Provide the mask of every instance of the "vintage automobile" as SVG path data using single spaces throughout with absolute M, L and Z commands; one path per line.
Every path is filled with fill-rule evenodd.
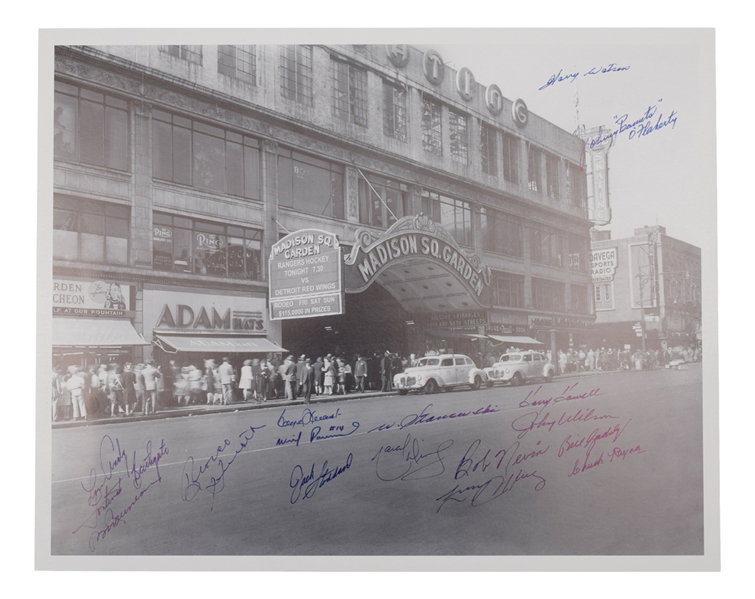
M 499 360 L 491 367 L 484 368 L 487 376 L 487 385 L 492 387 L 495 382 L 507 383 L 516 386 L 532 380 L 543 380 L 549 383 L 555 374 L 555 367 L 549 362 L 543 354 L 535 351 L 528 350 L 526 351 L 508 352 L 502 355 Z
M 458 354 L 441 354 L 439 355 L 429 355 L 419 359 L 417 366 L 408 368 L 403 372 L 395 375 L 393 379 L 394 387 L 400 395 L 406 395 L 410 390 L 423 391 L 427 393 L 433 393 L 441 389 L 448 389 L 464 385 L 468 385 L 475 390 L 479 389 L 483 383 L 487 382 L 487 377 L 484 371 L 476 366 L 469 356 Z

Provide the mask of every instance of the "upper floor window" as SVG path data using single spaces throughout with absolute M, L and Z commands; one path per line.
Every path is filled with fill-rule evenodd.
M 471 204 L 465 201 L 445 196 L 423 189 L 421 193 L 422 197 L 422 210 L 434 220 L 440 223 L 447 232 L 461 245 L 472 246 L 471 217 Z
M 503 174 L 505 180 L 513 184 L 519 185 L 519 152 L 520 142 L 518 138 L 509 134 L 503 133 L 503 153 L 504 169 Z
M 280 206 L 290 207 L 302 212 L 320 216 L 326 216 L 340 219 L 344 219 L 344 169 L 341 165 L 292 151 L 285 148 L 279 148 L 277 157 L 278 181 L 278 201 Z
M 558 232 L 547 229 L 533 229 L 530 230 L 530 256 L 532 260 L 556 266 L 563 267 L 563 262 L 562 251 L 563 253 L 562 235 Z
M 487 251 L 505 254 L 519 257 L 523 256 L 522 237 L 522 227 L 520 223 L 506 216 L 497 210 L 481 208 L 481 222 L 483 249 Z
M 252 45 L 218 45 L 218 72 L 256 85 L 256 47 Z
M 202 63 L 202 45 L 159 45 L 159 51 L 190 62 L 201 65 Z
M 494 272 L 491 281 L 492 297 L 492 301 L 494 305 L 518 308 L 524 307 L 524 276 Z
M 391 83 L 387 81 L 383 81 L 383 129 L 385 135 L 403 142 L 407 140 L 407 96 L 406 89 L 402 86 Z
M 560 312 L 564 312 L 564 283 L 550 280 L 536 278 L 532 277 L 532 283 L 533 303 L 535 309 L 545 311 Z
M 466 116 L 453 110 L 449 110 L 449 117 L 450 152 L 453 160 L 462 164 L 468 164 L 469 145 L 468 136 L 468 120 Z
M 565 190 L 567 201 L 574 206 L 583 207 L 586 205 L 586 175 L 585 171 L 581 169 L 573 163 L 567 162 L 566 169 Z
M 262 231 L 233 225 L 227 225 L 156 212 L 153 216 L 152 244 L 153 248 L 153 268 L 159 270 L 167 270 L 179 272 L 257 280 L 261 279 L 261 263 Z
M 587 250 L 588 240 L 576 235 L 571 235 L 568 237 L 569 265 L 570 269 L 576 271 L 585 272 L 587 268 Z
M 369 175 L 369 182 L 360 177 L 359 184 L 359 215 L 360 223 L 382 228 L 388 228 L 397 220 L 410 213 L 409 208 L 410 196 L 406 185 L 398 182 L 389 180 L 373 175 Z
M 259 168 L 259 145 L 256 139 L 158 110 L 152 110 L 153 134 L 153 177 L 159 179 L 252 199 L 260 199 Z
M 541 174 L 542 168 L 542 151 L 535 147 L 530 145 L 528 149 L 528 188 L 532 191 L 538 192 L 541 188 L 542 182 Z
M 311 105 L 313 100 L 313 94 L 312 47 L 307 45 L 286 45 L 281 47 L 280 77 L 281 81 L 281 91 L 283 96 L 300 103 Z
M 559 196 L 559 165 L 560 159 L 554 155 L 547 153 L 546 156 L 546 185 L 548 197 L 553 200 L 557 200 Z
M 480 144 L 481 164 L 483 172 L 497 177 L 498 173 L 497 136 L 497 130 L 482 122 L 480 122 Z
M 128 247 L 130 212 L 129 207 L 121 205 L 56 195 L 54 199 L 53 212 L 53 257 L 62 260 L 121 265 L 128 265 Z
M 110 168 L 125 171 L 129 170 L 129 139 L 128 106 L 124 100 L 61 82 L 55 82 L 54 134 L 54 150 L 55 158 Z
M 441 119 L 442 109 L 439 103 L 425 97 L 422 101 L 422 121 L 421 125 L 422 133 L 422 141 L 423 149 L 438 156 L 442 155 L 442 130 Z
M 366 71 L 346 62 L 341 61 L 336 58 L 331 58 L 332 92 L 332 114 L 337 118 L 363 126 L 367 126 L 367 75 Z

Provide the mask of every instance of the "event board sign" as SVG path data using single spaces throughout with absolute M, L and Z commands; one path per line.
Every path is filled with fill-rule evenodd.
M 277 320 L 342 314 L 344 309 L 342 266 L 342 248 L 336 235 L 317 229 L 305 229 L 290 234 L 275 243 L 272 247 L 269 263 L 270 301 L 270 319 Z

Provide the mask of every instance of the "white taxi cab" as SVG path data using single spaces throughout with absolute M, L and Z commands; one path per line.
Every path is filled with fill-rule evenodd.
M 402 395 L 406 395 L 410 390 L 423 391 L 427 393 L 433 393 L 441 389 L 447 389 L 460 386 L 469 386 L 475 390 L 479 389 L 483 383 L 487 383 L 487 377 L 484 371 L 476 366 L 469 356 L 458 354 L 441 354 L 427 356 L 420 358 L 416 366 L 407 368 L 404 372 L 395 375 L 393 379 L 394 388 Z
M 491 367 L 484 368 L 487 376 L 487 385 L 492 387 L 495 382 L 507 383 L 516 386 L 532 380 L 543 380 L 549 383 L 555 374 L 555 368 L 542 353 L 530 350 L 524 351 L 508 352 L 502 355 L 499 360 Z

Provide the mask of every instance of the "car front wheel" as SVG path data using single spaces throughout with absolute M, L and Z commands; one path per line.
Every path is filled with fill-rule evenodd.
M 434 393 L 438 390 L 438 386 L 435 380 L 434 379 L 430 379 L 425 384 L 423 389 L 426 394 L 430 394 Z
M 512 381 L 512 385 L 514 386 L 518 386 L 522 385 L 523 381 L 522 375 L 518 372 L 515 372 L 513 376 Z

